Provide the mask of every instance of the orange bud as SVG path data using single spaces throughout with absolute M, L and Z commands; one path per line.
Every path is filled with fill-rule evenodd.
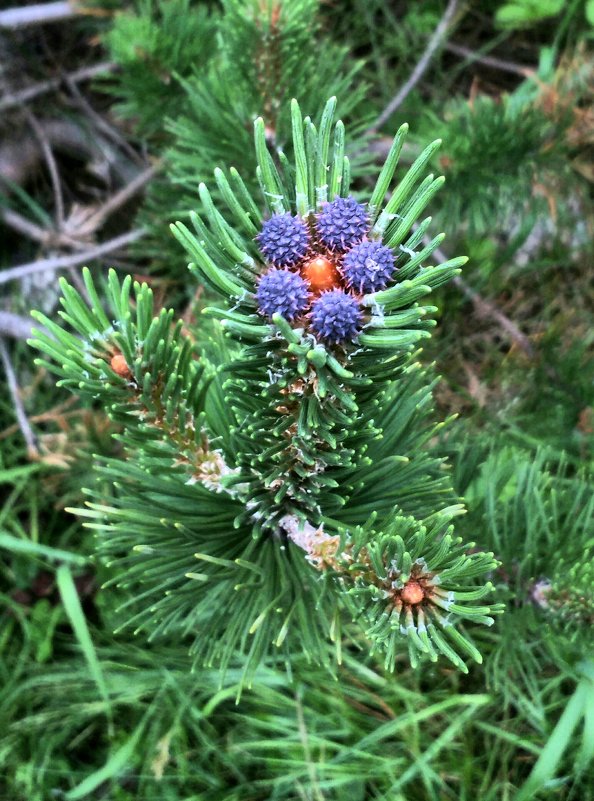
M 401 591 L 401 598 L 403 602 L 412 605 L 420 603 L 425 598 L 424 592 L 420 584 L 414 580 L 408 582 Z
M 132 375 L 124 356 L 120 353 L 113 356 L 110 362 L 110 366 L 116 374 L 123 378 L 130 378 Z
M 318 256 L 305 264 L 302 271 L 302 277 L 308 281 L 312 292 L 318 293 L 328 289 L 332 289 L 341 283 L 340 276 L 336 267 L 330 260 L 322 256 Z

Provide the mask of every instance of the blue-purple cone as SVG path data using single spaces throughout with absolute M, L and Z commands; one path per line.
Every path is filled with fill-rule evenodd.
M 352 296 L 339 289 L 324 292 L 313 302 L 311 312 L 311 327 L 316 334 L 330 343 L 337 344 L 354 341 L 359 334 L 362 315 L 358 301 Z
M 309 243 L 309 236 L 306 224 L 299 216 L 293 216 L 289 212 L 282 214 L 277 214 L 264 222 L 261 233 L 256 237 L 260 248 L 266 260 L 278 267 L 292 267 L 302 260 L 308 251 Z
M 342 264 L 342 271 L 347 284 L 356 291 L 364 294 L 371 293 L 384 289 L 390 280 L 395 268 L 394 256 L 390 248 L 378 242 L 364 241 L 352 248 L 344 257 Z
M 317 218 L 316 229 L 321 240 L 326 246 L 332 249 L 346 250 L 361 241 L 367 233 L 369 228 L 369 219 L 366 209 L 351 196 L 345 198 L 337 197 L 332 201 L 323 205 L 322 209 Z
M 280 313 L 286 320 L 291 320 L 307 309 L 310 299 L 307 283 L 300 275 L 285 269 L 277 269 L 273 268 L 261 276 L 259 280 L 256 295 L 259 310 L 261 314 L 271 317 L 275 313 Z

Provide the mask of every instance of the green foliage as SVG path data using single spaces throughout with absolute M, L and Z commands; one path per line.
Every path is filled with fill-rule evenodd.
M 568 758 L 579 771 L 592 768 L 591 734 L 588 724 L 592 699 L 591 662 L 592 646 L 592 565 L 594 561 L 592 476 L 586 473 L 576 475 L 563 457 L 557 462 L 548 451 L 529 452 L 492 443 L 491 452 L 469 453 L 477 448 L 475 443 L 460 452 L 457 487 L 464 492 L 469 508 L 468 525 L 485 525 L 485 540 L 502 562 L 494 577 L 499 596 L 505 598 L 508 612 L 503 619 L 498 639 L 489 646 L 486 660 L 489 682 L 500 694 L 507 710 L 518 709 L 530 725 L 546 730 L 548 713 L 542 695 L 550 694 L 559 674 L 577 684 L 574 696 L 563 699 L 562 714 L 557 726 L 550 725 L 550 740 L 520 796 L 526 798 L 552 778 L 573 735 L 581 738 L 580 746 L 569 751 Z M 579 732 L 578 724 L 584 714 L 586 722 L 582 736 Z M 479 471 L 472 470 L 472 464 L 481 461 Z M 552 563 L 551 554 L 558 555 Z
M 578 773 L 584 771 L 594 759 L 594 736 L 591 731 L 594 720 L 594 663 L 590 660 L 579 665 L 580 680 L 563 713 L 551 734 L 530 775 L 517 794 L 518 801 L 527 801 L 534 797 L 535 793 L 550 785 L 563 756 L 568 747 L 575 729 L 582 721 L 584 730 L 581 747 L 577 759 Z
M 342 116 L 355 116 L 361 131 L 367 120 L 363 107 L 366 85 L 356 78 L 362 64 L 351 59 L 347 48 L 334 42 L 322 32 L 318 14 L 319 0 L 275 0 L 263 3 L 256 0 L 223 0 L 221 16 L 201 8 L 187 8 L 189 0 L 173 0 L 164 4 L 151 0 L 139 8 L 138 14 L 118 16 L 108 41 L 114 59 L 122 65 L 122 75 L 113 88 L 127 99 L 119 110 L 136 121 L 139 132 L 149 135 L 167 162 L 167 176 L 152 183 L 138 222 L 149 229 L 149 235 L 137 247 L 139 253 L 150 258 L 158 269 L 179 278 L 172 266 L 177 256 L 164 224 L 186 216 L 187 210 L 195 205 L 196 184 L 211 175 L 214 168 L 229 164 L 241 166 L 250 190 L 256 189 L 255 173 L 256 161 L 251 139 L 252 120 L 263 111 L 267 121 L 267 138 L 291 157 L 291 122 L 288 105 L 291 98 L 303 98 L 315 120 L 320 118 L 328 95 L 339 95 Z M 360 147 L 354 168 L 362 169 L 369 159 Z M 130 41 L 141 43 L 131 49 Z
M 493 448 L 467 487 L 460 487 L 470 507 L 470 521 L 476 514 L 488 519 L 487 541 L 503 564 L 502 584 L 512 596 L 514 608 L 531 607 L 540 621 L 539 625 L 564 628 L 568 635 L 561 639 L 558 633 L 549 639 L 555 642 L 568 660 L 572 651 L 572 642 L 578 645 L 578 655 L 591 632 L 590 617 L 592 610 L 588 593 L 583 597 L 594 552 L 591 531 L 594 518 L 594 501 L 588 474 L 574 476 L 564 457 L 556 465 L 545 450 L 534 455 L 517 448 Z M 551 565 L 550 553 L 558 550 L 562 542 L 564 547 L 556 565 Z M 507 625 L 514 626 L 512 612 L 506 617 Z
M 113 26 L 105 36 L 105 42 L 113 59 L 122 69 L 117 81 L 110 79 L 106 86 L 119 98 L 116 107 L 119 114 L 133 120 L 137 134 L 144 137 L 163 137 L 165 118 L 177 115 L 184 101 L 184 94 L 178 80 L 205 68 L 214 51 L 212 45 L 217 29 L 217 16 L 208 8 L 192 5 L 190 0 L 138 0 L 136 12 L 125 11 L 117 15 Z
M 431 661 L 437 661 L 438 653 L 444 654 L 463 672 L 469 671 L 458 652 L 463 652 L 481 664 L 482 657 L 474 645 L 452 622 L 452 617 L 490 625 L 495 621 L 489 615 L 502 609 L 498 606 L 474 606 L 471 602 L 482 599 L 493 590 L 491 583 L 468 591 L 470 580 L 496 567 L 492 554 L 472 553 L 473 543 L 462 546 L 462 539 L 452 537 L 453 526 L 448 525 L 451 518 L 461 513 L 461 508 L 453 507 L 433 516 L 423 524 L 412 518 L 394 517 L 383 534 L 369 532 L 370 526 L 361 527 L 353 534 L 351 546 L 338 556 L 335 569 L 346 592 L 348 604 L 354 617 L 364 617 L 367 636 L 382 650 L 387 651 L 386 668 L 394 669 L 399 639 L 406 633 L 412 667 L 418 666 L 420 655 L 428 655 Z M 423 598 L 423 604 L 410 603 L 411 598 Z
M 502 5 L 497 12 L 495 19 L 500 26 L 513 29 L 531 26 L 549 18 L 558 16 L 563 11 L 572 13 L 578 3 L 570 3 L 566 0 L 513 0 Z M 594 3 L 590 0 L 578 4 L 584 8 L 582 10 L 589 25 L 594 26 Z
M 224 0 L 222 17 L 218 31 L 216 57 L 210 62 L 208 70 L 197 72 L 182 83 L 187 93 L 177 115 L 169 121 L 168 128 L 175 138 L 168 156 L 173 181 L 194 192 L 197 178 L 202 181 L 215 168 L 226 164 L 241 165 L 248 181 L 252 180 L 256 164 L 251 143 L 251 129 L 254 118 L 261 113 L 266 119 L 268 140 L 281 148 L 291 145 L 291 123 L 288 104 L 292 97 L 305 101 L 314 119 L 319 119 L 329 93 L 341 96 L 340 114 L 348 115 L 362 102 L 365 85 L 355 86 L 353 81 L 360 65 L 349 60 L 345 49 L 322 37 L 318 15 L 318 0 L 275 0 L 266 4 L 254 0 Z
M 415 133 L 399 136 L 379 184 L 370 163 L 387 144 L 361 134 L 412 73 L 448 2 L 388 4 L 381 0 L 325 2 L 142 0 L 93 2 L 113 30 L 104 40 L 119 70 L 82 93 L 99 114 L 107 110 L 98 92 L 107 87 L 125 120 L 120 132 L 162 165 L 137 222 L 151 232 L 135 246 L 129 272 L 152 275 L 150 286 L 88 276 L 80 297 L 64 284 L 66 318 L 43 343 L 46 361 L 35 373 L 17 343 L 10 354 L 42 457 L 28 463 L 5 383 L 0 388 L 0 796 L 20 801 L 75 798 L 295 801 L 389 800 L 594 801 L 592 639 L 592 360 L 590 259 L 592 158 L 591 1 L 461 3 L 446 40 L 392 120 L 415 119 Z M 480 296 L 474 309 L 454 285 L 430 286 L 433 241 L 421 209 L 399 244 L 397 282 L 376 306 L 366 306 L 362 342 L 342 349 L 307 340 L 307 327 L 261 317 L 252 298 L 262 259 L 252 239 L 269 211 L 261 199 L 257 162 L 279 177 L 287 209 L 313 212 L 325 169 L 322 133 L 326 96 L 337 94 L 351 133 L 333 156 L 332 128 L 327 126 L 330 175 L 365 201 L 395 194 L 393 211 L 400 216 L 440 185 L 423 179 L 425 169 L 446 173 L 448 191 L 432 198 L 430 212 L 449 236 L 444 251 L 472 256 L 463 278 Z M 1 203 L 53 229 L 50 183 L 36 178 Z M 61 47 L 56 63 L 66 73 L 88 63 L 56 24 L 39 28 L 44 54 Z M 316 127 L 303 124 L 305 163 L 315 153 L 315 170 L 296 177 L 290 97 L 299 97 Z M 535 353 L 525 356 L 479 302 L 490 302 L 525 332 Z M 194 280 L 183 279 L 178 243 L 165 228 L 176 219 L 195 265 Z M 295 424 L 297 408 L 305 411 L 290 433 L 301 455 L 322 459 L 298 474 L 282 428 Z M 184 309 L 182 328 L 160 305 L 164 286 L 173 305 L 197 292 L 199 301 Z M 2 244 L 6 265 L 35 257 L 12 234 Z M 61 115 L 70 86 L 43 96 L 39 114 Z M 68 407 L 45 376 L 47 366 L 81 399 Z M 406 170 L 436 135 L 445 141 L 413 175 Z M 53 152 L 68 206 L 71 168 L 58 148 Z M 497 626 L 475 625 L 499 610 L 480 596 L 489 592 L 508 609 Z M 262 112 L 266 121 L 256 154 L 250 143 L 253 118 Z M 418 363 L 420 343 L 446 379 Z M 323 396 L 300 391 L 314 375 Z M 402 222 L 388 213 L 386 237 Z M 30 75 L 43 82 L 43 58 Z M 77 520 L 64 513 L 64 504 L 77 507 Z M 134 224 L 123 213 L 115 227 Z M 423 606 L 405 603 L 423 593 Z M 18 72 L 27 54 L 19 45 Z
M 348 603 L 352 615 L 370 621 L 378 587 L 389 606 L 427 604 L 428 640 L 423 613 L 405 623 L 414 663 L 419 652 L 436 659 L 438 651 L 466 670 L 457 648 L 480 660 L 475 647 L 454 626 L 458 619 L 471 618 L 486 624 L 501 607 L 473 607 L 456 601 L 480 599 L 491 587 L 476 588 L 474 578 L 495 566 L 491 555 L 465 556 L 448 523 L 461 510 L 444 508 L 454 497 L 435 460 L 421 449 L 432 428 L 417 410 L 431 401 L 426 376 L 410 359 L 415 345 L 427 332 L 433 308 L 416 302 L 456 273 L 462 258 L 435 267 L 423 266 L 441 237 L 416 250 L 431 219 L 414 224 L 442 181 L 422 175 L 437 143 L 426 148 L 386 201 L 407 126 L 401 127 L 369 201 L 370 237 L 397 250 L 398 282 L 361 300 L 368 323 L 356 342 L 333 347 L 276 314 L 268 323 L 256 312 L 255 278 L 263 269 L 253 238 L 263 218 L 237 172 L 215 174 L 233 221 L 232 225 L 216 210 L 206 186 L 200 188 L 206 218 L 191 214 L 197 237 L 179 222 L 173 231 L 195 260 L 189 268 L 234 307 L 207 309 L 243 347 L 231 351 L 213 342 L 197 361 L 192 342 L 164 309 L 154 318 L 152 292 L 129 278 L 120 284 L 113 270 L 108 280 L 109 313 L 103 311 L 88 270 L 84 275 L 91 309 L 65 281 L 62 318 L 76 333 L 69 333 L 39 314 L 50 335 L 39 334 L 34 345 L 52 359 L 41 363 L 59 376 L 63 385 L 102 401 L 111 417 L 121 425 L 128 460 L 102 459 L 101 474 L 119 490 L 109 502 L 100 490 L 82 513 L 100 535 L 100 549 L 117 568 L 114 583 L 139 591 L 127 605 L 131 624 L 151 637 L 193 633 L 192 651 L 197 661 L 227 667 L 239 652 L 245 655 L 247 680 L 272 647 L 288 661 L 298 648 L 310 659 L 327 661 L 326 640 L 333 639 L 340 659 L 340 586 L 355 579 Z M 255 122 L 258 177 L 269 212 L 293 212 L 308 220 L 327 198 L 349 192 L 349 161 L 344 155 L 344 125 L 333 125 L 335 99 L 327 104 L 318 130 L 292 101 L 294 170 L 285 159 L 280 173 L 266 147 L 263 119 Z M 399 611 L 372 636 L 393 670 L 401 635 Z M 411 561 L 426 567 L 431 584 L 421 598 L 406 600 Z M 375 580 L 345 564 L 345 552 L 373 561 Z M 400 578 L 393 588 L 382 587 L 396 564 Z M 418 424 L 410 431 L 405 422 L 417 416 Z
M 593 627 L 594 605 L 591 596 L 591 591 L 594 584 L 594 566 L 593 559 L 594 553 L 591 548 L 586 548 L 579 560 L 575 562 L 564 559 L 560 560 L 552 577 L 541 589 L 543 596 L 542 605 L 550 611 L 551 621 L 554 626 L 558 626 L 570 640 L 574 642 L 590 632 Z
M 97 652 L 109 690 L 109 707 L 99 694 L 83 662 L 62 634 L 58 639 L 59 653 L 52 666 L 26 667 L 26 647 L 11 663 L 15 671 L 5 686 L 0 707 L 0 751 L 18 800 L 46 801 L 48 788 L 75 798 L 108 791 L 111 798 L 176 799 L 190 794 L 213 801 L 219 798 L 295 799 L 295 787 L 310 788 L 335 801 L 345 796 L 362 800 L 371 792 L 410 794 L 446 792 L 449 782 L 434 770 L 441 760 L 456 762 L 470 745 L 473 723 L 489 710 L 487 694 L 450 690 L 446 678 L 434 676 L 440 687 L 433 701 L 426 702 L 421 684 L 405 671 L 393 682 L 372 665 L 363 665 L 348 652 L 339 676 L 346 693 L 322 671 L 297 659 L 291 685 L 283 672 L 261 667 L 253 690 L 243 695 L 239 711 L 235 703 L 241 671 L 232 667 L 223 687 L 218 686 L 218 674 L 204 669 L 193 675 L 185 670 L 183 649 L 162 645 L 157 653 L 124 640 L 96 644 Z M 108 735 L 106 709 L 111 709 L 115 733 Z M 432 743 L 431 753 L 423 753 L 427 744 Z
M 511 96 L 498 102 L 486 96 L 480 96 L 471 103 L 461 100 L 451 101 L 446 108 L 441 122 L 433 113 L 428 118 L 430 129 L 439 133 L 446 138 L 446 147 L 440 157 L 440 165 L 445 170 L 449 190 L 441 210 L 444 220 L 453 221 L 472 235 L 484 235 L 496 224 L 500 227 L 515 226 L 517 218 L 521 216 L 526 227 L 524 236 L 530 231 L 536 215 L 545 205 L 544 197 L 534 198 L 533 191 L 535 181 L 544 181 L 547 173 L 558 167 L 563 151 L 554 135 L 555 127 L 539 108 L 515 101 Z M 556 150 L 551 148 L 552 141 L 556 141 Z
M 566 0 L 545 0 L 545 3 L 540 0 L 514 0 L 514 2 L 506 3 L 497 11 L 496 20 L 499 24 L 505 27 L 520 27 L 524 25 L 529 25 L 552 16 L 558 15 L 566 4 Z

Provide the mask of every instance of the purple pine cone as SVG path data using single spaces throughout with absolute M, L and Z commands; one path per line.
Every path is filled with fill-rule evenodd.
M 304 221 L 298 216 L 294 217 L 289 213 L 275 215 L 263 223 L 262 231 L 256 238 L 262 252 L 267 260 L 278 267 L 292 267 L 302 260 L 308 251 L 309 243 L 309 236 L 307 227 Z
M 259 279 L 256 295 L 259 310 L 261 314 L 271 317 L 275 313 L 280 313 L 286 320 L 291 320 L 308 308 L 310 298 L 306 281 L 298 274 L 285 269 L 276 269 L 272 268 Z
M 352 248 L 345 256 L 342 263 L 342 271 L 348 285 L 360 293 L 372 293 L 385 288 L 392 276 L 395 266 L 394 257 L 390 248 L 378 242 L 364 241 Z
M 362 315 L 358 301 L 354 297 L 339 289 L 335 289 L 323 293 L 312 303 L 311 318 L 311 327 L 317 335 L 331 343 L 337 344 L 355 340 L 360 330 Z
M 337 197 L 331 202 L 324 204 L 322 211 L 318 214 L 316 228 L 321 241 L 329 248 L 345 250 L 360 242 L 368 232 L 369 226 L 369 218 L 364 206 L 356 201 L 353 196 L 345 198 Z

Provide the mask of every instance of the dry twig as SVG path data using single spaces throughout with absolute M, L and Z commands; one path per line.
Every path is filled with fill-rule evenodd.
M 4 111 L 10 108 L 20 106 L 40 96 L 59 88 L 64 83 L 71 85 L 86 81 L 105 73 L 115 71 L 119 65 L 111 62 L 102 62 L 98 64 L 82 68 L 71 73 L 66 74 L 40 82 L 16 92 L 4 95 L 0 100 L 0 111 Z
M 0 310 L 0 337 L 7 336 L 17 339 L 28 339 L 31 335 L 33 323 L 29 318 L 10 312 Z M 36 324 L 36 327 L 41 330 L 40 324 Z
M 53 151 L 63 151 L 82 161 L 102 160 L 108 163 L 109 167 L 122 183 L 127 183 L 137 175 L 139 169 L 121 156 L 118 150 L 102 137 L 91 137 L 87 128 L 71 120 L 62 119 L 58 120 L 38 120 L 42 128 L 45 136 Z M 37 167 L 42 156 L 39 143 L 35 136 L 26 133 L 19 135 L 19 140 L 8 140 L 0 144 L 0 179 L 21 185 L 27 180 Z
M 66 427 L 66 421 L 68 418 L 80 416 L 83 411 L 79 408 L 72 409 L 79 401 L 79 396 L 72 396 L 48 411 L 30 417 L 28 422 L 37 424 L 43 422 L 57 422 L 63 431 Z M 13 424 L 0 431 L 0 440 L 6 439 L 17 431 L 19 427 L 18 424 Z
M 51 146 L 43 128 L 29 109 L 24 108 L 25 115 L 40 145 L 51 179 L 54 195 L 54 199 L 56 223 L 56 228 L 59 232 L 62 229 L 64 221 L 64 208 L 62 190 L 56 162 L 54 158 Z
M 0 12 L 0 28 L 4 28 L 13 29 L 63 20 L 76 15 L 80 13 L 74 2 L 67 1 L 45 3 L 9 9 Z
M 99 114 L 94 109 L 78 88 L 75 81 L 68 76 L 65 76 L 65 81 L 75 102 L 78 106 L 89 118 L 96 129 L 115 144 L 134 162 L 144 165 L 144 160 L 121 134 L 117 129 L 112 126 Z
M 127 185 L 106 201 L 106 203 L 85 220 L 86 225 L 91 227 L 98 228 L 102 225 L 106 218 L 123 205 L 137 193 L 156 173 L 161 166 L 159 162 L 140 173 Z
M 112 239 L 84 252 L 70 255 L 44 259 L 10 268 L 0 272 L 0 284 L 4 284 L 14 280 L 18 280 L 28 275 L 49 270 L 65 269 L 89 262 L 102 256 L 115 251 L 141 238 L 146 232 L 142 229 L 136 229 Z
M 450 52 L 468 59 L 472 63 L 476 62 L 496 69 L 518 75 L 525 78 L 535 74 L 536 70 L 532 67 L 523 66 L 503 59 L 487 55 L 483 55 L 456 43 L 449 42 L 443 47 Z
M 40 458 L 35 436 L 33 432 L 23 406 L 18 385 L 12 364 L 7 350 L 3 340 L 0 338 L 0 358 L 3 364 L 9 390 L 14 407 L 18 424 L 27 445 L 28 455 L 30 459 L 35 459 Z
M 490 301 L 483 298 L 478 292 L 468 285 L 460 275 L 453 277 L 452 282 L 473 304 L 478 315 L 484 318 L 489 318 L 497 322 L 500 327 L 521 350 L 531 359 L 534 355 L 534 349 L 528 337 L 519 329 L 517 325 Z M 437 259 L 441 262 L 449 261 L 447 255 L 437 247 L 434 252 Z
M 415 68 L 406 82 L 387 105 L 366 133 L 371 134 L 377 132 L 381 127 L 400 106 L 419 81 L 425 72 L 434 54 L 444 40 L 451 22 L 458 9 L 459 0 L 449 0 L 448 4 L 444 13 Z
M 14 230 L 34 241 L 44 244 L 48 243 L 49 232 L 45 229 L 33 223 L 18 213 L 8 208 L 0 208 L 0 218 L 3 222 Z
M 534 355 L 534 349 L 528 337 L 519 329 L 517 325 L 491 302 L 483 298 L 477 291 L 473 289 L 459 276 L 455 276 L 452 281 L 474 305 L 477 313 L 481 316 L 493 319 L 509 336 L 516 345 L 531 359 Z

